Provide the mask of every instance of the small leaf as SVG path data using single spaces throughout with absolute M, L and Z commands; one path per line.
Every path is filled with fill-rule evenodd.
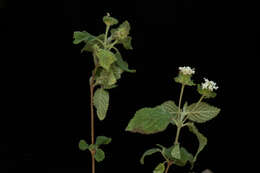
M 117 80 L 121 78 L 121 73 L 122 75 L 123 71 L 119 66 L 118 67 L 115 63 L 111 65 L 111 69 L 116 79 Z
M 95 150 L 99 147 L 95 144 L 90 144 L 88 149 L 91 151 L 91 150 Z
M 180 74 L 178 76 L 174 78 L 175 82 L 183 84 L 190 86 L 194 86 L 195 84 L 191 79 L 191 75 L 186 75 L 182 73 L 178 73 Z
M 96 37 L 96 39 L 88 40 L 90 41 L 85 41 L 86 44 L 85 45 L 81 50 L 81 52 L 85 51 L 92 52 L 95 50 L 94 47 L 94 45 L 97 45 L 99 47 L 103 47 L 102 43 L 99 42 L 101 41 L 96 40 L 98 39 L 102 41 L 104 41 L 105 34 L 100 34 L 100 35 Z
M 115 72 L 113 70 L 113 69 L 108 71 L 102 68 L 98 68 L 97 72 L 98 72 L 95 77 L 95 82 L 96 80 L 95 84 L 99 84 L 100 85 L 105 89 L 109 89 L 117 86 L 115 84 L 117 80 L 115 74 Z M 117 73 L 116 75 L 118 75 Z
M 144 159 L 145 157 L 153 154 L 157 152 L 161 152 L 161 150 L 157 148 L 154 148 L 150 149 L 146 151 L 145 152 L 142 156 L 140 160 L 140 163 L 143 164 L 144 164 Z
M 104 69 L 109 70 L 112 63 L 116 61 L 117 60 L 115 56 L 111 51 L 103 49 L 99 49 L 96 51 L 96 55 L 99 61 L 99 63 Z
M 168 112 L 164 111 L 161 106 L 158 106 L 154 108 L 143 108 L 137 111 L 133 118 L 130 121 L 126 129 L 126 131 L 137 132 L 143 134 L 152 134 L 160 132 L 165 130 L 171 121 L 172 117 Z
M 197 152 L 194 157 L 192 162 L 192 166 L 194 164 L 196 160 L 198 155 L 204 148 L 207 144 L 207 139 L 204 135 L 200 133 L 194 124 L 195 123 L 187 123 L 187 127 L 188 126 L 190 131 L 195 134 L 199 142 L 199 146 Z
M 105 136 L 98 136 L 96 139 L 96 144 L 97 146 L 104 145 L 105 143 L 105 145 L 110 143 L 112 140 L 113 139 Z
M 105 157 L 105 154 L 103 150 L 98 148 L 95 153 L 95 157 L 94 155 L 96 161 L 99 162 L 103 161 Z
M 79 149 L 83 151 L 87 150 L 89 147 L 89 146 L 85 140 L 80 140 L 79 143 Z
M 97 111 L 97 115 L 100 120 L 105 120 L 103 119 L 107 116 L 106 115 L 108 109 L 109 101 L 109 93 L 103 89 L 101 88 L 100 88 L 96 90 L 94 96 L 93 100 L 94 104 L 95 108 L 96 106 Z
M 116 59 L 117 59 L 116 64 L 122 69 L 127 72 L 134 73 L 137 71 L 135 70 L 130 70 L 128 67 L 128 63 L 122 59 L 122 57 L 120 53 L 120 52 L 117 51 L 115 55 Z
M 103 19 L 103 21 L 105 24 L 110 26 L 118 24 L 118 20 L 116 18 L 109 16 L 104 16 Z
M 180 159 L 176 159 L 174 160 L 174 164 L 178 166 L 185 166 L 188 161 L 191 163 L 192 163 L 193 159 L 193 155 L 187 151 L 184 147 L 181 147 L 180 151 L 181 157 Z
M 128 36 L 126 38 L 120 41 L 120 43 L 122 43 L 124 48 L 128 50 L 132 50 L 133 48 L 131 43 L 132 37 Z
M 199 123 L 203 123 L 212 119 L 218 115 L 220 111 L 220 109 L 210 105 L 204 102 L 201 102 L 198 106 L 197 103 L 192 104 L 187 108 L 188 118 L 192 121 Z
M 171 152 L 172 157 L 178 159 L 182 158 L 181 157 L 180 151 L 180 147 L 179 144 L 175 144 Z
M 124 21 L 117 29 L 112 31 L 113 34 L 112 35 L 113 38 L 118 40 L 121 41 L 127 37 L 130 31 L 130 25 L 128 21 Z
M 74 37 L 73 35 L 74 39 L 73 43 L 75 44 L 78 44 L 82 42 L 83 41 L 87 42 L 92 40 L 96 38 L 96 37 L 85 31 L 79 32 L 80 31 L 76 31 L 75 33 L 74 31 Z
M 164 163 L 161 163 L 154 169 L 153 173 L 164 173 L 165 167 Z

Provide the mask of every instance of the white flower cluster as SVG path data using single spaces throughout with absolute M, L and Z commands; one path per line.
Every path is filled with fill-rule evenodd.
M 203 83 L 202 84 L 202 89 L 207 89 L 211 91 L 219 89 L 218 88 L 218 87 L 215 82 L 211 81 L 207 80 L 209 79 L 204 78 L 205 82 Z
M 191 75 L 195 73 L 195 69 L 194 68 L 192 69 L 188 66 L 184 67 L 186 66 L 182 67 L 179 67 L 180 72 L 184 74 L 185 75 Z

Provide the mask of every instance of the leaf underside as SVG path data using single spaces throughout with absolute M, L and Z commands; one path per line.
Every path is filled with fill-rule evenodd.
M 144 159 L 145 157 L 153 154 L 157 152 L 161 152 L 161 150 L 157 148 L 153 148 L 151 149 L 150 149 L 146 151 L 145 151 L 140 160 L 140 163 L 143 164 L 144 164 Z
M 104 120 L 106 116 L 108 108 L 109 102 L 109 93 L 103 89 L 101 88 L 100 88 L 96 90 L 94 96 L 93 100 L 94 104 L 95 107 L 97 111 L 97 115 L 100 120 Z

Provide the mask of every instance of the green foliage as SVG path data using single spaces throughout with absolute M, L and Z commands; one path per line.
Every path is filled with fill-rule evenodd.
M 203 123 L 212 119 L 218 115 L 220 111 L 220 109 L 210 105 L 204 102 L 202 102 L 198 104 L 196 103 L 194 103 L 189 106 L 188 105 L 187 111 L 189 115 L 188 114 L 188 118 L 192 121 L 199 123 Z
M 102 145 L 106 145 L 110 143 L 112 140 L 111 138 L 104 136 L 98 136 L 96 139 L 96 145 L 98 146 Z
M 79 149 L 83 151 L 87 150 L 88 148 L 89 150 L 89 146 L 85 140 L 80 140 L 79 143 Z
M 144 159 L 145 157 L 153 154 L 157 152 L 161 152 L 161 150 L 157 148 L 154 148 L 147 150 L 142 156 L 140 160 L 140 163 L 143 164 L 144 164 Z
M 105 119 L 109 104 L 109 93 L 103 89 L 101 88 L 100 88 L 96 90 L 94 96 L 93 100 L 94 104 L 95 108 L 96 106 L 97 111 L 97 115 L 100 120 L 104 120 Z
M 116 59 L 117 59 L 116 64 L 123 70 L 127 72 L 134 73 L 137 71 L 135 70 L 130 70 L 128 67 L 128 63 L 122 59 L 122 57 L 120 53 L 120 52 L 117 51 L 115 55 Z
M 128 125 L 126 129 L 127 131 L 136 132 L 143 134 L 151 134 L 160 132 L 166 129 L 169 124 L 171 121 L 172 115 L 163 109 L 162 106 L 158 106 L 154 108 L 143 108 L 137 111 L 133 118 Z
M 158 165 L 154 170 L 153 173 L 164 173 L 165 167 L 164 163 L 161 163 L 159 164 Z
M 187 151 L 184 147 L 181 147 L 180 150 L 180 159 L 176 159 L 174 160 L 174 164 L 178 165 L 176 166 L 180 166 L 182 167 L 186 165 L 188 161 L 189 162 L 192 163 L 193 161 L 193 155 Z
M 115 56 L 111 51 L 104 49 L 99 49 L 96 51 L 96 55 L 99 61 L 99 63 L 101 66 L 102 67 L 108 71 L 109 71 L 111 64 L 117 60 Z
M 87 51 L 88 52 L 94 52 L 96 46 L 97 47 L 104 48 L 102 42 L 103 40 L 104 42 L 105 34 L 101 34 L 94 39 L 92 39 L 88 41 L 83 41 L 85 42 L 85 46 L 81 49 L 81 52 Z
M 174 102 L 175 101 L 168 101 L 164 102 L 161 106 L 162 106 L 162 110 L 163 109 L 167 112 L 171 114 L 173 119 L 176 120 L 177 118 L 178 110 L 179 112 L 178 108 Z
M 186 75 L 182 73 L 178 73 L 180 74 L 178 76 L 174 78 L 175 82 L 190 86 L 194 86 L 195 84 L 191 79 L 191 75 Z
M 105 24 L 110 26 L 118 24 L 118 20 L 113 17 L 109 16 L 104 16 L 103 19 L 103 21 Z
M 113 38 L 120 41 L 121 42 L 125 40 L 129 34 L 130 32 L 130 25 L 128 21 L 124 21 L 117 29 L 113 30 L 112 35 Z
M 94 156 L 96 161 L 99 162 L 103 161 L 105 158 L 105 154 L 103 150 L 98 148 L 96 151 Z
M 96 39 L 96 37 L 85 31 L 79 32 L 80 31 L 76 31 L 75 33 L 74 31 L 74 40 L 73 42 L 74 44 L 78 44 L 84 41 L 85 42 L 87 43 L 88 42 Z
M 176 159 L 180 159 L 181 157 L 180 148 L 179 144 L 175 144 L 171 152 L 171 156 Z

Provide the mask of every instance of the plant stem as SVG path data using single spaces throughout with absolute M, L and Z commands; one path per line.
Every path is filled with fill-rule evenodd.
M 96 64 L 94 71 L 93 71 L 91 80 L 90 85 L 90 100 L 91 116 L 91 144 L 93 144 L 94 145 L 95 143 L 94 136 L 95 138 L 94 133 L 94 106 L 93 102 L 94 90 L 95 86 L 94 84 L 94 80 L 96 72 L 98 66 Z M 92 173 L 95 173 L 95 160 L 94 156 L 95 154 L 95 150 L 93 150 L 91 151 L 92 161 Z
M 111 49 L 118 41 L 119 40 L 115 40 L 110 46 L 109 49 Z
M 170 167 L 173 163 L 170 161 L 168 162 L 167 163 L 167 167 L 165 173 L 168 173 L 168 171 Z
M 181 110 L 181 103 L 183 95 L 185 85 L 183 84 L 182 83 L 181 91 L 179 99 L 179 103 L 178 106 L 179 110 L 179 114 L 180 114 Z M 180 116 L 181 115 L 179 115 L 179 116 Z
M 179 142 L 178 141 L 180 133 L 181 127 L 183 126 L 177 126 L 177 130 L 174 144 L 178 144 Z
M 105 49 L 107 45 L 107 39 L 109 28 L 111 26 L 107 25 L 106 26 L 105 36 L 104 40 L 105 38 L 104 43 Z

